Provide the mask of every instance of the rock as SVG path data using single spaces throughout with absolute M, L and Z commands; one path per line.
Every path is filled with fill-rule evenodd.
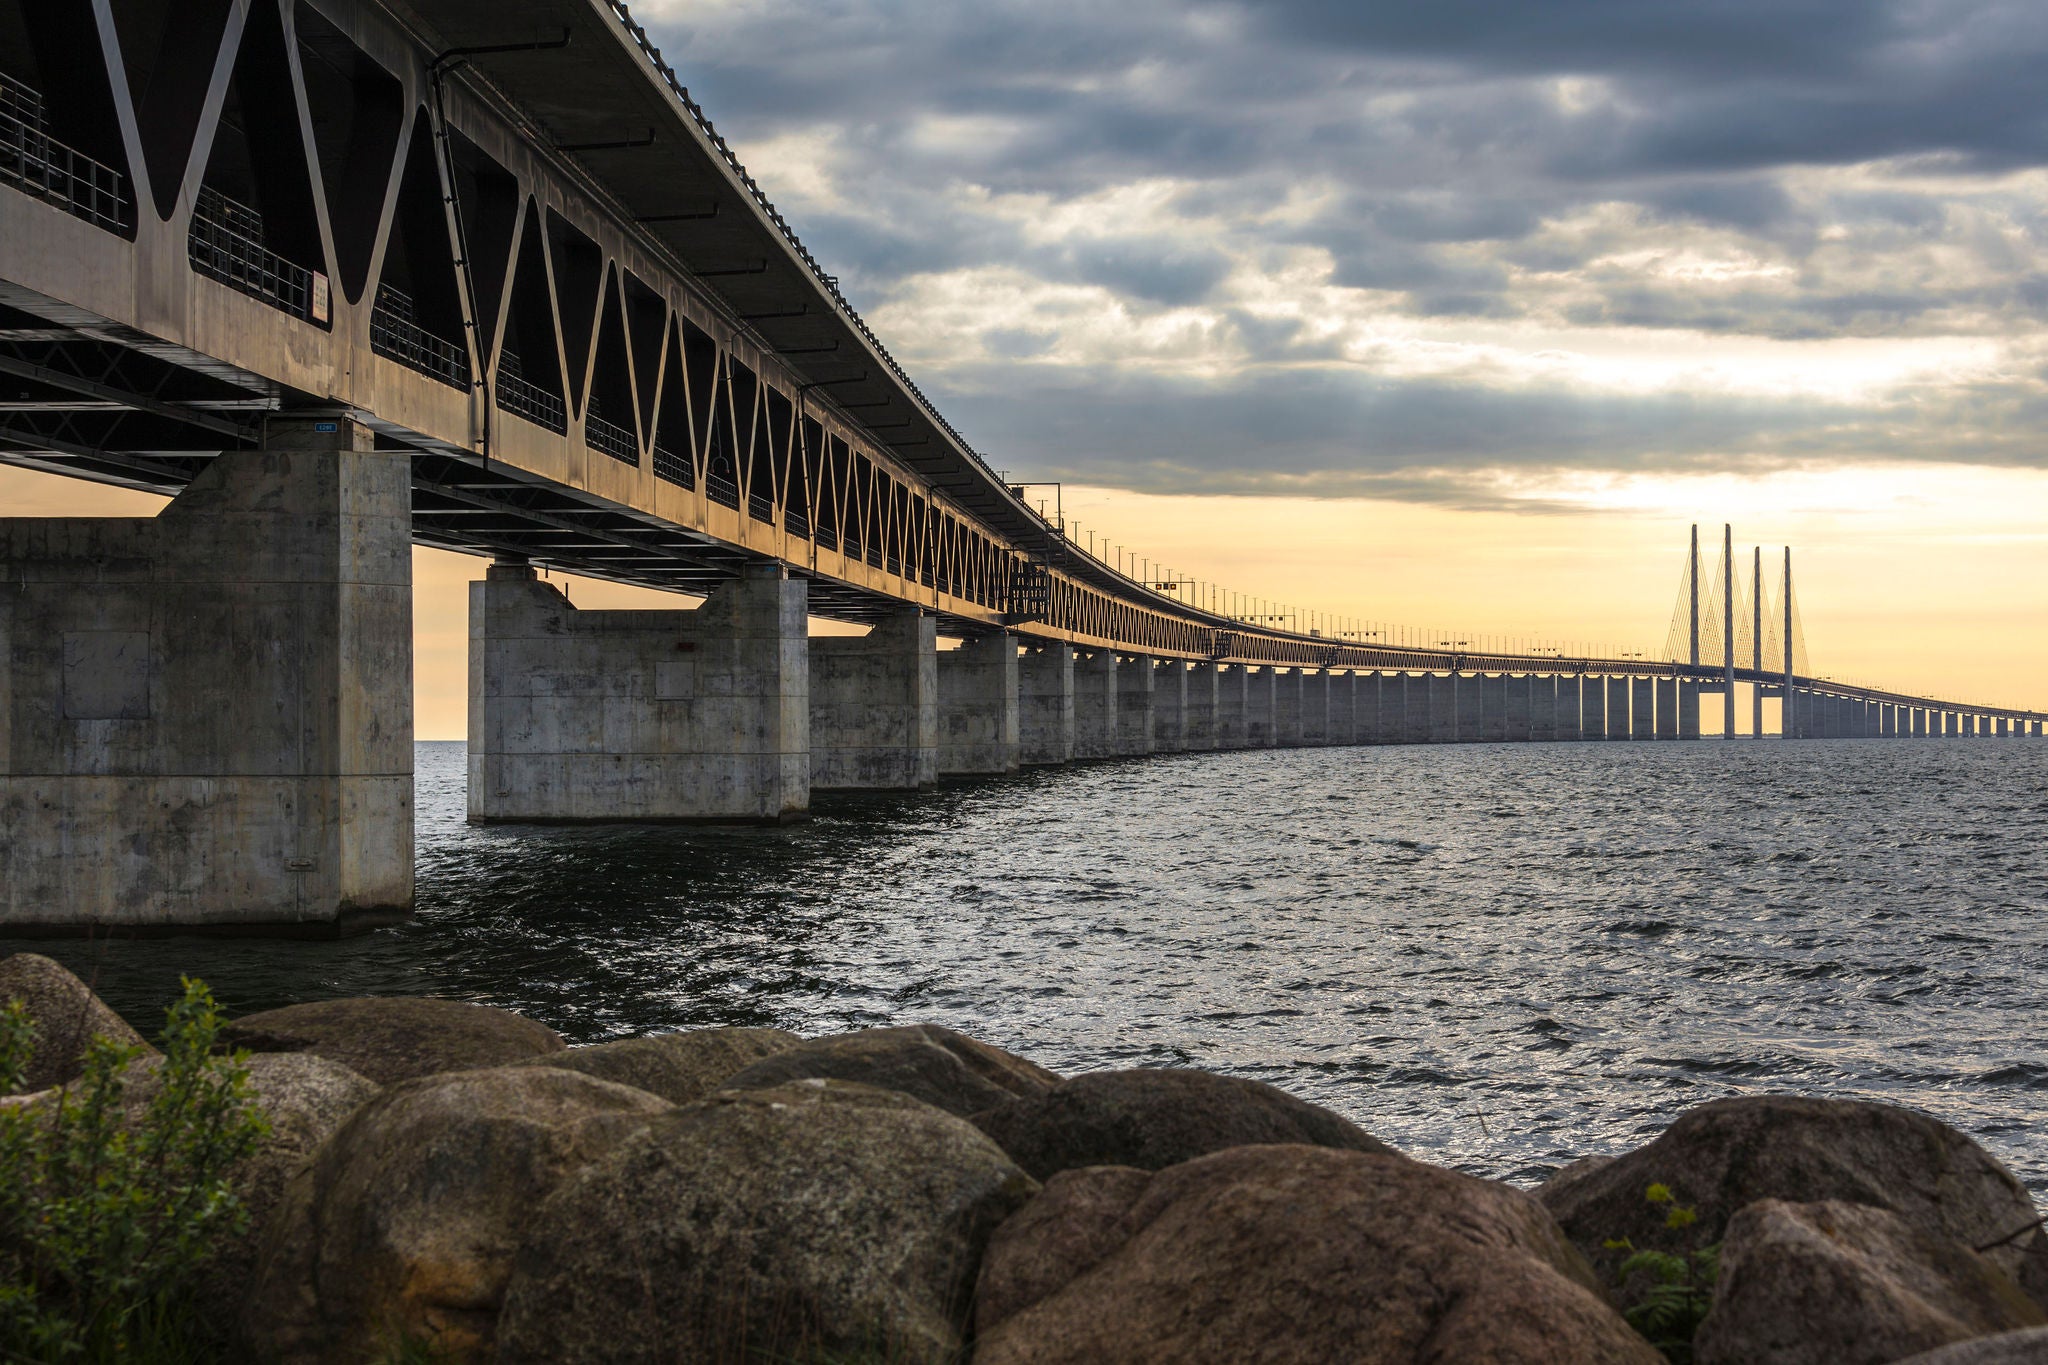
M 982 1245 L 1000 1222 L 1028 1199 L 1036 1184 L 974 1127 L 906 1094 L 815 1078 L 755 1091 L 727 1091 L 664 1116 L 560 1188 L 534 1216 L 508 1289 L 498 1336 L 498 1362 L 621 1362 L 874 1359 L 905 1365 L 958 1360 Z
M 438 1361 L 490 1360 L 497 1314 L 514 1252 L 537 1207 L 564 1177 L 604 1153 L 671 1106 L 644 1092 L 556 1068 L 504 1067 L 436 1075 L 392 1087 L 359 1109 L 290 1185 L 262 1244 L 259 1275 L 241 1314 L 241 1345 L 248 1358 L 291 1364 L 379 1359 L 405 1345 L 424 1347 Z
M 1737 1210 L 1760 1199 L 1806 1201 L 1841 1200 L 1889 1209 L 1917 1228 L 1978 1248 L 2011 1238 L 1985 1253 L 2038 1302 L 2048 1302 L 2048 1241 L 2038 1228 L 2021 1232 L 2038 1216 L 2025 1189 L 1999 1161 L 1963 1134 L 1927 1116 L 1895 1106 L 1845 1100 L 1768 1096 L 1715 1101 L 1689 1110 L 1649 1145 L 1573 1176 L 1571 1167 L 1536 1192 L 1570 1236 L 1604 1274 L 1611 1274 L 1623 1254 L 1604 1248 L 1604 1240 L 1626 1238 L 1643 1247 L 1668 1247 L 1661 1209 L 1645 1203 L 1644 1192 L 1652 1182 L 1669 1185 L 1679 1203 L 1695 1208 L 1699 1221 L 1687 1234 L 1690 1246 L 1716 1243 Z
M 564 1042 L 553 1030 L 505 1010 L 455 1001 L 416 997 L 371 997 L 306 1003 L 254 1014 L 227 1023 L 220 1034 L 222 1048 L 245 1048 L 253 1052 L 308 1052 L 340 1062 L 382 1086 L 443 1072 L 497 1067 L 564 1050 Z
M 1839 1201 L 1804 1203 L 1764 1200 L 1746 1205 L 1728 1221 L 1713 1306 L 1694 1340 L 1696 1365 L 1877 1365 L 1958 1341 L 2048 1322 L 2048 1317 L 1995 1265 L 1969 1247 L 1919 1227 L 1885 1209 Z
M 288 1184 L 356 1110 L 380 1093 L 379 1086 L 336 1062 L 309 1054 L 256 1054 L 247 1063 L 255 1104 L 271 1126 L 254 1151 L 231 1172 L 229 1179 L 250 1217 L 247 1233 L 222 1243 L 214 1260 L 204 1268 L 197 1290 L 200 1308 L 209 1321 L 231 1322 L 249 1286 L 263 1236 Z M 122 1099 L 124 1111 L 131 1121 L 140 1115 L 160 1087 L 161 1057 L 147 1057 L 130 1066 Z
M 119 1045 L 149 1047 L 140 1034 L 95 995 L 85 983 L 53 959 L 34 953 L 17 953 L 0 960 L 0 1005 L 17 998 L 25 1003 L 34 1030 L 34 1043 L 21 1093 L 30 1093 L 69 1083 L 81 1074 L 88 1041 L 95 1035 L 106 1036 Z
M 986 1110 L 1012 1097 L 1041 1093 L 1059 1082 L 1060 1077 L 1023 1059 L 943 1027 L 929 1024 L 870 1029 L 807 1041 L 754 1064 L 725 1080 L 724 1088 L 742 1090 L 765 1089 L 804 1079 L 836 1079 L 898 1091 L 962 1117 Z
M 2048 1359 L 2048 1328 L 2035 1328 L 1983 1337 L 1898 1360 L 1894 1365 L 2039 1365 Z
M 1589 1269 L 1539 1203 L 1520 1191 L 1392 1155 L 1297 1145 L 1232 1147 L 1152 1174 L 1101 1167 L 1054 1175 L 1038 1200 L 1000 1228 L 987 1250 L 977 1296 L 975 1365 L 1159 1365 L 1256 1360 L 1268 1365 L 1319 1365 L 1329 1361 L 1445 1365 L 1662 1365 L 1662 1358 L 1605 1303 Z
M 1070 1078 L 1041 1093 L 1013 1098 L 973 1116 L 972 1121 L 1040 1181 L 1062 1170 L 1091 1166 L 1125 1166 L 1154 1171 L 1219 1150 L 1242 1145 L 1293 1143 L 1388 1154 L 1394 1150 L 1338 1115 L 1260 1082 L 1189 1069 L 1139 1069 L 1091 1073 Z
M 648 1037 L 630 1038 L 554 1052 L 519 1064 L 563 1068 L 646 1091 L 676 1104 L 692 1102 L 719 1088 L 727 1079 L 756 1062 L 801 1043 L 800 1036 L 777 1029 L 728 1027 L 703 1029 Z

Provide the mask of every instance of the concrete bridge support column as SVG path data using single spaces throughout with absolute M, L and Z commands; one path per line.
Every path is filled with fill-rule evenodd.
M 1299 747 L 1303 741 L 1303 711 L 1306 671 L 1297 669 L 1277 670 L 1269 670 L 1274 674 L 1273 745 L 1277 747 Z
M 935 618 L 912 607 L 895 612 L 862 637 L 820 636 L 809 641 L 809 682 L 811 785 L 813 790 L 915 790 L 936 785 L 939 774 L 939 684 Z
M 1677 713 L 1678 738 L 1690 740 L 1700 739 L 1700 691 L 1698 682 L 1690 679 L 1679 679 L 1678 684 Z
M 1924 708 L 1910 708 L 1911 726 L 1911 734 L 1915 737 L 1926 737 L 1928 733 L 1928 711 Z
M 1248 672 L 1246 687 L 1246 731 L 1248 748 L 1275 748 L 1277 729 L 1277 693 L 1281 670 L 1271 667 Z
M 1329 697 L 1327 743 L 1334 746 L 1351 746 L 1361 743 L 1361 728 L 1358 717 L 1359 698 L 1364 689 L 1364 677 L 1356 673 L 1346 672 L 1327 674 Z
M 1417 744 L 1436 742 L 1436 726 L 1432 714 L 1438 683 L 1436 674 L 1398 674 L 1402 696 L 1399 738 L 1402 743 Z
M 1484 717 L 1483 674 L 1466 675 L 1453 673 L 1452 680 L 1455 702 L 1455 715 L 1453 739 L 1457 742 L 1476 742 L 1484 737 Z
M 1218 748 L 1219 667 L 1211 663 L 1197 663 L 1187 667 L 1185 685 L 1184 724 L 1185 748 L 1191 751 L 1210 751 Z
M 1160 753 L 1184 752 L 1188 749 L 1187 716 L 1189 665 L 1178 659 L 1156 661 L 1153 670 L 1152 697 L 1152 751 Z
M 1528 675 L 1513 675 L 1504 678 L 1505 696 L 1505 714 L 1503 739 L 1510 742 L 1528 742 L 1533 738 L 1532 693 L 1534 679 Z
M 1325 670 L 1305 670 L 1300 670 L 1301 688 L 1298 745 L 1319 747 L 1331 744 L 1331 675 Z
M 1456 674 L 1424 674 L 1427 688 L 1428 743 L 1454 743 L 1458 737 L 1457 690 Z
M 1248 710 L 1250 703 L 1250 669 L 1243 665 L 1219 666 L 1216 718 L 1217 749 L 1236 750 L 1250 747 Z
M 1604 677 L 1592 675 L 1581 675 L 1579 681 L 1580 730 L 1578 738 L 1587 741 L 1603 741 L 1607 738 L 1606 719 L 1606 681 Z
M 1674 678 L 1660 678 L 1655 680 L 1656 738 L 1661 739 L 1678 739 L 1679 708 L 1678 703 L 1678 680 Z
M 1026 766 L 1061 765 L 1074 760 L 1076 743 L 1076 684 L 1074 651 L 1070 645 L 1057 643 L 1027 649 L 1018 659 L 1020 763 Z
M 1539 674 L 1530 677 L 1530 740 L 1538 742 L 1553 742 L 1558 739 L 1558 722 L 1560 702 L 1558 680 L 1555 675 Z
M 410 462 L 405 453 L 373 451 L 369 432 L 343 417 L 270 417 L 261 450 L 221 454 L 154 518 L 0 519 L 0 930 L 54 932 L 186 926 L 327 937 L 403 917 L 413 903 Z
M 1504 742 L 1508 737 L 1507 707 L 1510 682 L 1506 674 L 1479 674 L 1477 678 L 1481 711 L 1478 738 L 1486 742 Z
M 1020 671 L 1016 636 L 1005 632 L 965 641 L 956 649 L 938 654 L 938 764 L 940 775 L 999 775 L 1017 772 L 1021 764 Z
M 1397 708 L 1399 703 L 1399 693 L 1388 690 L 1394 686 L 1391 676 L 1376 671 L 1357 674 L 1354 706 L 1356 743 L 1374 745 L 1390 743 L 1395 736 L 1389 733 L 1387 699 L 1391 695 Z
M 1076 651 L 1074 661 L 1074 707 L 1075 723 L 1074 758 L 1079 761 L 1119 757 L 1118 724 L 1120 704 L 1118 681 L 1118 658 L 1114 650 L 1101 649 L 1090 651 Z
M 1159 661 L 1149 656 L 1139 655 L 1118 660 L 1116 671 L 1116 696 L 1117 716 L 1113 748 L 1119 756 L 1133 757 L 1149 755 L 1154 749 L 1156 669 Z
M 1657 732 L 1654 687 L 1655 679 L 1647 677 L 1635 677 L 1628 680 L 1631 699 L 1631 716 L 1629 738 L 1642 740 L 1655 739 Z
M 808 810 L 811 764 L 806 588 L 766 565 L 719 589 L 697 610 L 580 611 L 524 564 L 494 564 L 470 592 L 469 809 L 472 822 L 618 822 L 702 821 L 778 823 L 802 816 Z
M 1610 677 L 1605 680 L 1607 738 L 1611 740 L 1627 740 L 1631 735 L 1630 712 L 1630 679 L 1626 677 Z

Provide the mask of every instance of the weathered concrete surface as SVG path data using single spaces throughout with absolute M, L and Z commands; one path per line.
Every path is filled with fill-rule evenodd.
M 1484 674 L 1452 674 L 1452 685 L 1454 700 L 1454 727 L 1452 737 L 1456 742 L 1472 742 L 1484 738 Z
M 1559 739 L 1558 723 L 1561 704 L 1558 679 L 1555 675 L 1543 674 L 1530 677 L 1530 740 L 1540 742 L 1550 742 Z
M 1250 694 L 1250 670 L 1244 665 L 1228 665 L 1217 668 L 1216 745 L 1217 749 L 1234 750 L 1250 747 L 1248 713 Z
M 1363 688 L 1363 681 L 1360 675 L 1348 672 L 1328 675 L 1329 699 L 1329 715 L 1327 744 L 1348 746 L 1360 743 L 1357 715 L 1357 699 Z
M 1536 679 L 1528 675 L 1513 675 L 1505 678 L 1505 704 L 1504 737 L 1510 741 L 1525 742 L 1533 739 L 1532 696 Z
M 1660 739 L 1678 739 L 1679 708 L 1678 703 L 1678 680 L 1674 678 L 1655 679 L 1655 695 L 1656 737 Z
M 1220 669 L 1215 664 L 1198 663 L 1188 666 L 1185 686 L 1184 719 L 1185 748 L 1191 751 L 1210 751 L 1219 747 L 1217 725 Z
M 935 785 L 939 775 L 939 685 L 935 618 L 911 607 L 877 624 L 864 637 L 813 637 L 809 643 L 810 783 L 814 790 L 914 790 Z
M 1654 680 L 1647 677 L 1636 677 L 1628 680 L 1631 699 L 1631 721 L 1627 737 L 1640 740 L 1656 738 L 1655 722 L 1656 718 L 1653 684 Z
M 941 775 L 997 775 L 1017 772 L 1022 761 L 1020 668 L 1016 637 L 1006 632 L 964 642 L 959 648 L 938 655 L 939 743 L 938 767 Z
M 1273 711 L 1272 742 L 1275 747 L 1297 747 L 1302 744 L 1304 687 L 1306 670 L 1292 669 L 1273 669 Z
M 1074 759 L 1076 744 L 1076 691 L 1075 656 L 1072 647 L 1063 643 L 1043 646 L 1026 651 L 1019 658 L 1020 706 L 1020 761 L 1027 765 L 1063 764 Z
M 1577 737 L 1586 740 L 1604 740 L 1608 737 L 1607 720 L 1607 680 L 1597 676 L 1582 676 L 1578 679 L 1580 695 L 1580 731 Z
M 471 584 L 468 817 L 477 822 L 715 821 L 777 823 L 801 817 L 808 811 L 811 769 L 805 585 L 767 567 L 726 585 L 696 610 L 581 611 L 524 565 L 492 565 L 485 581 Z
M 1511 681 L 1506 674 L 1482 675 L 1474 679 L 1479 685 L 1482 712 L 1478 737 L 1488 742 L 1503 742 L 1511 737 L 1508 730 L 1508 699 Z M 1518 739 L 1526 736 L 1516 735 Z
M 1245 731 L 1247 748 L 1274 748 L 1276 741 L 1277 684 L 1280 670 L 1270 667 L 1247 671 L 1245 693 Z
M 1437 691 L 1437 679 L 1434 674 L 1398 674 L 1402 684 L 1404 699 L 1401 718 L 1400 742 L 1413 744 L 1432 742 L 1436 739 L 1435 728 L 1432 717 L 1432 704 Z
M 1187 710 L 1190 666 L 1181 660 L 1161 660 L 1154 665 L 1151 694 L 1153 751 L 1162 753 L 1183 752 L 1189 748 L 1187 733 Z
M 1143 654 L 1121 658 L 1116 668 L 1115 689 L 1117 716 L 1113 748 L 1118 755 L 1128 757 L 1149 755 L 1154 749 L 1156 660 Z
M 1118 659 L 1114 650 L 1076 651 L 1074 658 L 1074 734 L 1073 757 L 1078 760 L 1105 759 L 1119 756 L 1118 731 L 1119 708 Z
M 1299 670 L 1301 686 L 1296 743 L 1302 746 L 1322 746 L 1330 743 L 1331 677 L 1327 670 Z
M 1700 739 L 1700 708 L 1701 696 L 1698 682 L 1682 678 L 1679 682 L 1678 709 L 1678 737 L 1684 739 Z
M 342 417 L 269 419 L 262 450 L 223 453 L 155 518 L 0 519 L 0 929 L 37 932 L 209 925 L 327 935 L 404 917 L 413 902 L 410 460 L 405 453 L 372 451 L 370 433 Z

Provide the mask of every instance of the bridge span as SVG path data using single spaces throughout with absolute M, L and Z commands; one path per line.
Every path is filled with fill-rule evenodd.
M 1743 683 L 1783 696 L 1788 735 L 2040 734 L 2043 715 L 1880 693 L 1761 665 L 1408 648 L 1272 628 L 1127 574 L 1084 550 L 950 426 L 847 303 L 617 0 L 0 0 L 0 461 L 173 496 L 157 518 L 0 519 L 0 931 L 213 926 L 328 933 L 405 913 L 412 901 L 410 543 L 490 557 L 471 598 L 470 809 L 476 820 L 784 820 L 804 813 L 812 788 L 902 788 L 1077 759 L 1213 748 L 1448 741 L 1697 738 L 1702 696 Z M 703 596 L 694 611 L 577 611 L 535 566 Z M 866 637 L 807 639 L 808 614 L 870 626 Z

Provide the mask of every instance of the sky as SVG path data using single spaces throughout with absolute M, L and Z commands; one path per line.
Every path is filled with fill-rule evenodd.
M 1793 545 L 1809 653 L 1816 673 L 1962 699 L 2048 709 L 2048 110 L 2048 8 L 2037 1 L 1439 0 L 1427 5 L 1031 0 L 637 0 L 632 9 L 756 178 L 919 384 L 992 463 L 1019 479 L 1057 481 L 1070 518 L 1167 569 L 1299 610 L 1407 626 L 1414 638 L 1516 638 L 1655 651 L 1664 640 L 1690 524 L 1712 544 L 1732 521 L 1738 547 Z M 421 734 L 460 734 L 462 585 L 474 563 L 421 552 Z M 100 492 L 67 505 L 8 476 L 0 505 L 93 511 Z M 590 584 L 577 600 L 610 603 L 617 591 Z

